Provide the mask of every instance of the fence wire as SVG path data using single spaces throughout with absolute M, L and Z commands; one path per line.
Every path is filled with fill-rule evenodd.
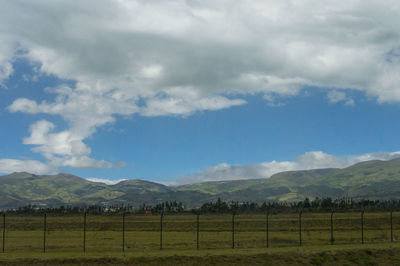
M 351 212 L 349 213 L 318 213 L 288 214 L 236 214 L 233 218 L 232 214 L 174 215 L 163 215 L 162 220 L 160 215 L 137 215 L 127 213 L 119 215 L 80 215 L 3 215 L 2 220 L 2 252 L 117 252 L 142 251 L 160 249 L 188 249 L 259 248 L 322 245 L 332 244 L 336 245 L 364 243 L 374 243 L 396 241 L 400 238 L 400 212 L 375 212 L 371 213 Z

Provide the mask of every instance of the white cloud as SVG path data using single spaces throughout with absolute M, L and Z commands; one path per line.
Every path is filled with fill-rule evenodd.
M 200 98 L 206 93 L 234 92 L 239 94 L 256 92 L 296 95 L 303 85 L 311 85 L 347 89 L 359 89 L 378 97 L 380 101 L 399 101 L 397 76 L 399 65 L 399 31 L 398 4 L 394 1 L 347 1 L 346 5 L 333 1 L 321 1 L 317 4 L 313 1 L 253 1 L 229 3 L 225 0 L 196 2 L 184 1 L 128 1 L 98 0 L 94 6 L 91 1 L 81 1 L 73 5 L 67 1 L 60 1 L 56 4 L 46 1 L 10 1 L 2 3 L 1 22 L 3 26 L 0 33 L 6 40 L 7 51 L 12 51 L 16 43 L 26 52 L 25 57 L 41 64 L 40 71 L 63 78 L 75 80 L 88 86 L 90 92 L 108 92 L 116 89 L 134 102 L 137 96 L 153 98 L 158 92 L 175 87 L 192 88 L 202 92 Z M 8 52 L 4 57 L 6 61 L 13 55 Z
M 50 161 L 58 161 L 60 166 L 67 166 L 77 168 L 94 168 L 111 167 L 111 163 L 102 160 L 98 161 L 88 157 L 92 151 L 83 141 L 94 133 L 97 127 L 115 121 L 111 114 L 115 111 L 121 114 L 129 114 L 137 110 L 136 106 L 129 105 L 121 103 L 111 97 L 107 98 L 97 97 L 81 91 L 75 91 L 67 87 L 61 87 L 54 90 L 60 94 L 54 103 L 43 102 L 39 104 L 31 100 L 22 98 L 15 101 L 8 109 L 12 112 L 16 112 L 20 111 L 34 114 L 39 113 L 45 113 L 59 115 L 69 122 L 70 128 L 62 131 L 54 132 L 55 125 L 48 121 L 38 121 L 30 126 L 31 135 L 24 139 L 24 144 L 34 145 L 33 151 L 41 154 Z M 120 169 L 122 165 L 119 164 L 115 166 Z
M 85 178 L 89 181 L 94 182 L 98 182 L 103 183 L 109 185 L 114 185 L 120 183 L 120 182 L 128 180 L 128 179 L 109 180 L 109 179 L 92 178 Z
M 51 132 L 55 127 L 53 123 L 43 120 L 31 125 L 30 132 L 31 130 L 31 135 L 24 139 L 24 144 L 36 145 L 32 149 L 33 151 L 41 154 L 54 164 L 76 168 L 101 168 L 105 166 L 109 167 L 113 164 L 103 161 L 97 161 L 87 156 L 91 154 L 91 149 L 84 144 L 83 140 L 86 136 L 72 130 L 67 130 L 54 133 Z
M 13 63 L 13 58 L 16 51 L 16 49 L 13 43 L 8 38 L 1 34 L 0 35 L 0 85 L 1 87 L 3 81 L 6 80 L 13 74 L 14 70 L 12 63 Z
M 354 106 L 355 105 L 355 101 L 351 98 L 347 98 L 349 99 L 346 99 L 345 104 L 347 106 Z
M 226 163 L 222 163 L 216 166 L 204 169 L 201 172 L 179 178 L 175 183 L 180 185 L 185 184 L 196 183 L 210 181 L 237 180 L 246 179 L 269 178 L 274 174 L 286 171 L 303 170 L 330 168 L 343 168 L 361 162 L 371 160 L 388 160 L 400 157 L 400 152 L 386 152 L 370 153 L 356 156 L 346 157 L 339 157 L 327 154 L 321 151 L 312 151 L 298 156 L 297 161 L 288 161 L 276 162 L 278 161 L 265 162 L 258 164 L 234 165 L 230 165 Z
M 186 116 L 198 111 L 217 110 L 245 104 L 241 96 L 247 94 L 264 94 L 266 100 L 276 98 L 270 95 L 290 97 L 297 95 L 305 85 L 328 88 L 331 102 L 343 101 L 344 105 L 354 105 L 354 100 L 348 97 L 338 100 L 347 89 L 362 91 L 381 102 L 399 102 L 400 38 L 400 7 L 395 0 L 348 1 L 344 3 L 330 0 L 318 1 L 305 0 L 297 1 L 233 1 L 220 0 L 186 1 L 98 0 L 95 5 L 90 1 L 21 1 L 0 1 L 0 82 L 12 74 L 12 61 L 19 56 L 40 65 L 39 75 L 46 74 L 77 82 L 73 87 L 64 86 L 52 90 L 58 96 L 54 102 L 37 102 L 25 98 L 15 99 L 8 109 L 13 112 L 40 113 L 62 116 L 70 128 L 56 132 L 54 127 L 42 137 L 49 137 L 50 143 L 33 142 L 33 134 L 25 142 L 37 146 L 33 149 L 48 158 L 69 156 L 69 165 L 77 165 L 78 157 L 86 161 L 80 165 L 107 165 L 90 158 L 90 149 L 83 143 L 97 128 L 113 122 L 115 115 L 129 115 L 138 114 L 146 116 L 174 115 Z M 270 101 L 270 105 L 280 106 L 280 102 Z
M 32 149 L 44 155 L 46 158 L 51 159 L 56 155 L 83 156 L 89 155 L 91 151 L 82 141 L 82 137 L 77 134 L 73 134 L 69 131 L 62 131 L 57 133 L 53 133 L 49 132 L 54 128 L 54 125 L 47 121 L 43 120 L 31 125 L 31 136 L 24 139 L 24 144 L 39 145 Z
M 329 102 L 333 103 L 344 102 L 345 105 L 350 106 L 354 106 L 355 104 L 354 100 L 346 95 L 346 93 L 342 91 L 333 90 L 328 92 L 327 97 L 329 101 Z
M 346 99 L 346 94 L 344 92 L 340 91 L 332 90 L 334 91 L 330 91 L 327 96 L 330 102 L 332 103 L 336 103 L 342 101 Z
M 0 64 L 0 85 L 2 81 L 6 79 L 10 76 L 11 76 L 14 70 L 12 65 L 10 62 L 6 62 L 2 64 Z
M 55 128 L 54 124 L 45 120 L 41 120 L 31 125 L 30 129 L 31 135 L 23 140 L 23 144 L 34 145 L 32 151 L 42 154 L 48 161 L 48 165 L 52 165 L 52 169 L 61 167 L 84 168 L 100 169 L 104 167 L 109 168 L 114 166 L 118 169 L 122 169 L 126 165 L 123 161 L 115 164 L 102 160 L 96 160 L 89 157 L 91 150 L 82 140 L 89 135 L 81 134 L 81 133 L 86 131 L 74 131 L 74 128 L 67 130 L 54 133 L 52 132 Z
M 42 120 L 37 122 L 30 127 L 31 135 L 30 137 L 24 139 L 24 144 L 45 144 L 47 141 L 47 136 L 50 130 L 54 129 L 54 124 L 45 120 Z
M 226 97 L 220 96 L 214 96 L 202 97 L 198 91 L 190 88 L 181 88 L 177 87 L 166 90 L 164 94 L 158 95 L 147 101 L 147 105 L 141 111 L 142 115 L 147 116 L 176 115 L 188 115 L 194 113 L 195 111 L 210 110 L 217 110 L 227 108 L 233 106 L 245 105 L 246 101 L 239 99 L 234 99 L 232 100 Z
M 105 168 L 103 167 L 109 168 L 113 167 L 113 164 L 109 162 L 102 160 L 97 160 L 90 158 L 87 156 L 72 156 L 69 158 L 64 158 L 66 157 L 55 159 L 54 161 L 59 163 L 60 166 L 65 166 L 75 168 L 85 168 L 96 169 Z M 116 167 L 119 168 L 118 164 Z
M 4 159 L 0 159 L 0 173 L 4 173 L 23 172 L 27 172 L 35 174 L 56 174 L 58 171 L 57 167 L 53 166 L 50 164 L 46 164 L 39 161 L 33 160 L 24 160 Z
M 145 78 L 151 79 L 154 78 L 158 78 L 162 73 L 163 67 L 160 65 L 151 65 L 149 66 L 144 66 L 140 71 L 140 75 Z

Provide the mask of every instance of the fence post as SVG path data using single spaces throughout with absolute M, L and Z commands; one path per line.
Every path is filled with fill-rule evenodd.
M 125 212 L 123 213 L 122 222 L 122 251 L 125 252 Z
M 361 241 L 363 245 L 364 243 L 364 210 L 362 210 L 361 213 Z
M 331 236 L 330 241 L 332 246 L 334 243 L 334 232 L 333 223 L 333 219 L 334 211 L 331 212 L 330 221 L 330 230 Z
M 86 250 L 86 230 L 87 218 L 87 214 L 85 210 L 84 217 L 84 222 L 83 226 L 84 224 L 83 233 L 83 251 L 85 254 Z
M 162 211 L 160 218 L 160 250 L 162 250 L 163 246 L 163 217 L 164 213 Z
M 197 249 L 199 249 L 199 214 L 197 214 L 197 240 L 196 238 L 197 242 Z
M 47 221 L 47 216 L 45 212 L 44 217 L 43 232 L 43 251 L 45 254 L 46 250 L 46 237 Z
M 391 209 L 390 214 L 390 228 L 391 242 L 393 242 L 393 212 Z
M 266 247 L 269 248 L 269 212 L 267 212 L 266 215 Z
M 302 246 L 302 211 L 300 211 L 299 214 L 299 246 Z
M 2 243 L 2 251 L 4 254 L 5 250 L 5 237 L 6 221 L 6 215 L 4 212 L 3 217 L 3 228 Z
M 236 248 L 235 247 L 235 224 L 234 217 L 235 219 L 235 215 L 233 212 L 232 217 L 232 249 Z

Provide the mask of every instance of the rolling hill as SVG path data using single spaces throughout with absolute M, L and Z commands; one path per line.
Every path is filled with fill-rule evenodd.
M 47 206 L 50 205 L 73 204 L 93 204 L 98 203 L 99 199 L 109 200 L 124 194 L 121 192 L 110 190 L 106 184 L 91 182 L 85 179 L 75 176 L 67 174 L 59 174 L 54 176 L 42 175 L 35 175 L 23 172 L 21 173 L 15 173 L 4 176 L 0 176 L 0 207 L 11 207 L 32 204 Z
M 254 179 L 198 183 L 180 186 L 170 186 L 142 180 L 127 180 L 114 185 L 109 185 L 90 181 L 70 174 L 46 175 L 36 175 L 23 172 L 0 176 L 0 208 L 10 208 L 32 204 L 40 206 L 78 205 L 101 204 L 129 204 L 133 205 L 148 204 L 154 204 L 164 201 L 179 201 L 190 207 L 195 207 L 218 198 L 228 201 L 250 201 L 261 202 L 270 200 L 277 201 L 291 201 L 302 200 L 306 198 L 325 197 L 337 198 L 342 197 L 377 199 L 400 199 L 400 158 L 388 161 L 368 161 L 356 164 L 343 169 L 320 169 L 300 171 L 289 171 L 276 174 L 267 179 Z

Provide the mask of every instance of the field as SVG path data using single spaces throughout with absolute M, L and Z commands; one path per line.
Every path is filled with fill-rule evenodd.
M 86 232 L 84 232 L 84 215 L 46 215 L 46 226 L 44 226 L 44 216 L 28 216 L 6 215 L 5 254 L 0 254 L 0 258 L 11 263 L 19 259 L 45 258 L 50 259 L 70 258 L 89 259 L 116 257 L 123 259 L 151 257 L 156 260 L 165 256 L 191 257 L 198 258 L 199 254 L 210 256 L 238 256 L 245 257 L 252 254 L 257 258 L 262 258 L 263 254 L 285 252 L 293 254 L 301 250 L 318 253 L 334 250 L 348 252 L 347 249 L 366 249 L 373 253 L 375 248 L 388 250 L 400 248 L 400 243 L 395 243 L 400 237 L 400 213 L 393 213 L 392 224 L 393 243 L 391 240 L 390 213 L 365 213 L 362 224 L 361 212 L 333 213 L 333 230 L 331 233 L 331 213 L 303 213 L 300 222 L 298 214 L 277 214 L 268 216 L 268 232 L 265 214 L 247 214 L 235 215 L 232 228 L 232 215 L 199 215 L 199 231 L 197 235 L 197 217 L 193 215 L 164 215 L 161 230 L 160 216 L 126 215 L 124 223 L 122 215 L 86 215 Z M 332 232 L 334 241 L 332 246 L 331 240 Z

